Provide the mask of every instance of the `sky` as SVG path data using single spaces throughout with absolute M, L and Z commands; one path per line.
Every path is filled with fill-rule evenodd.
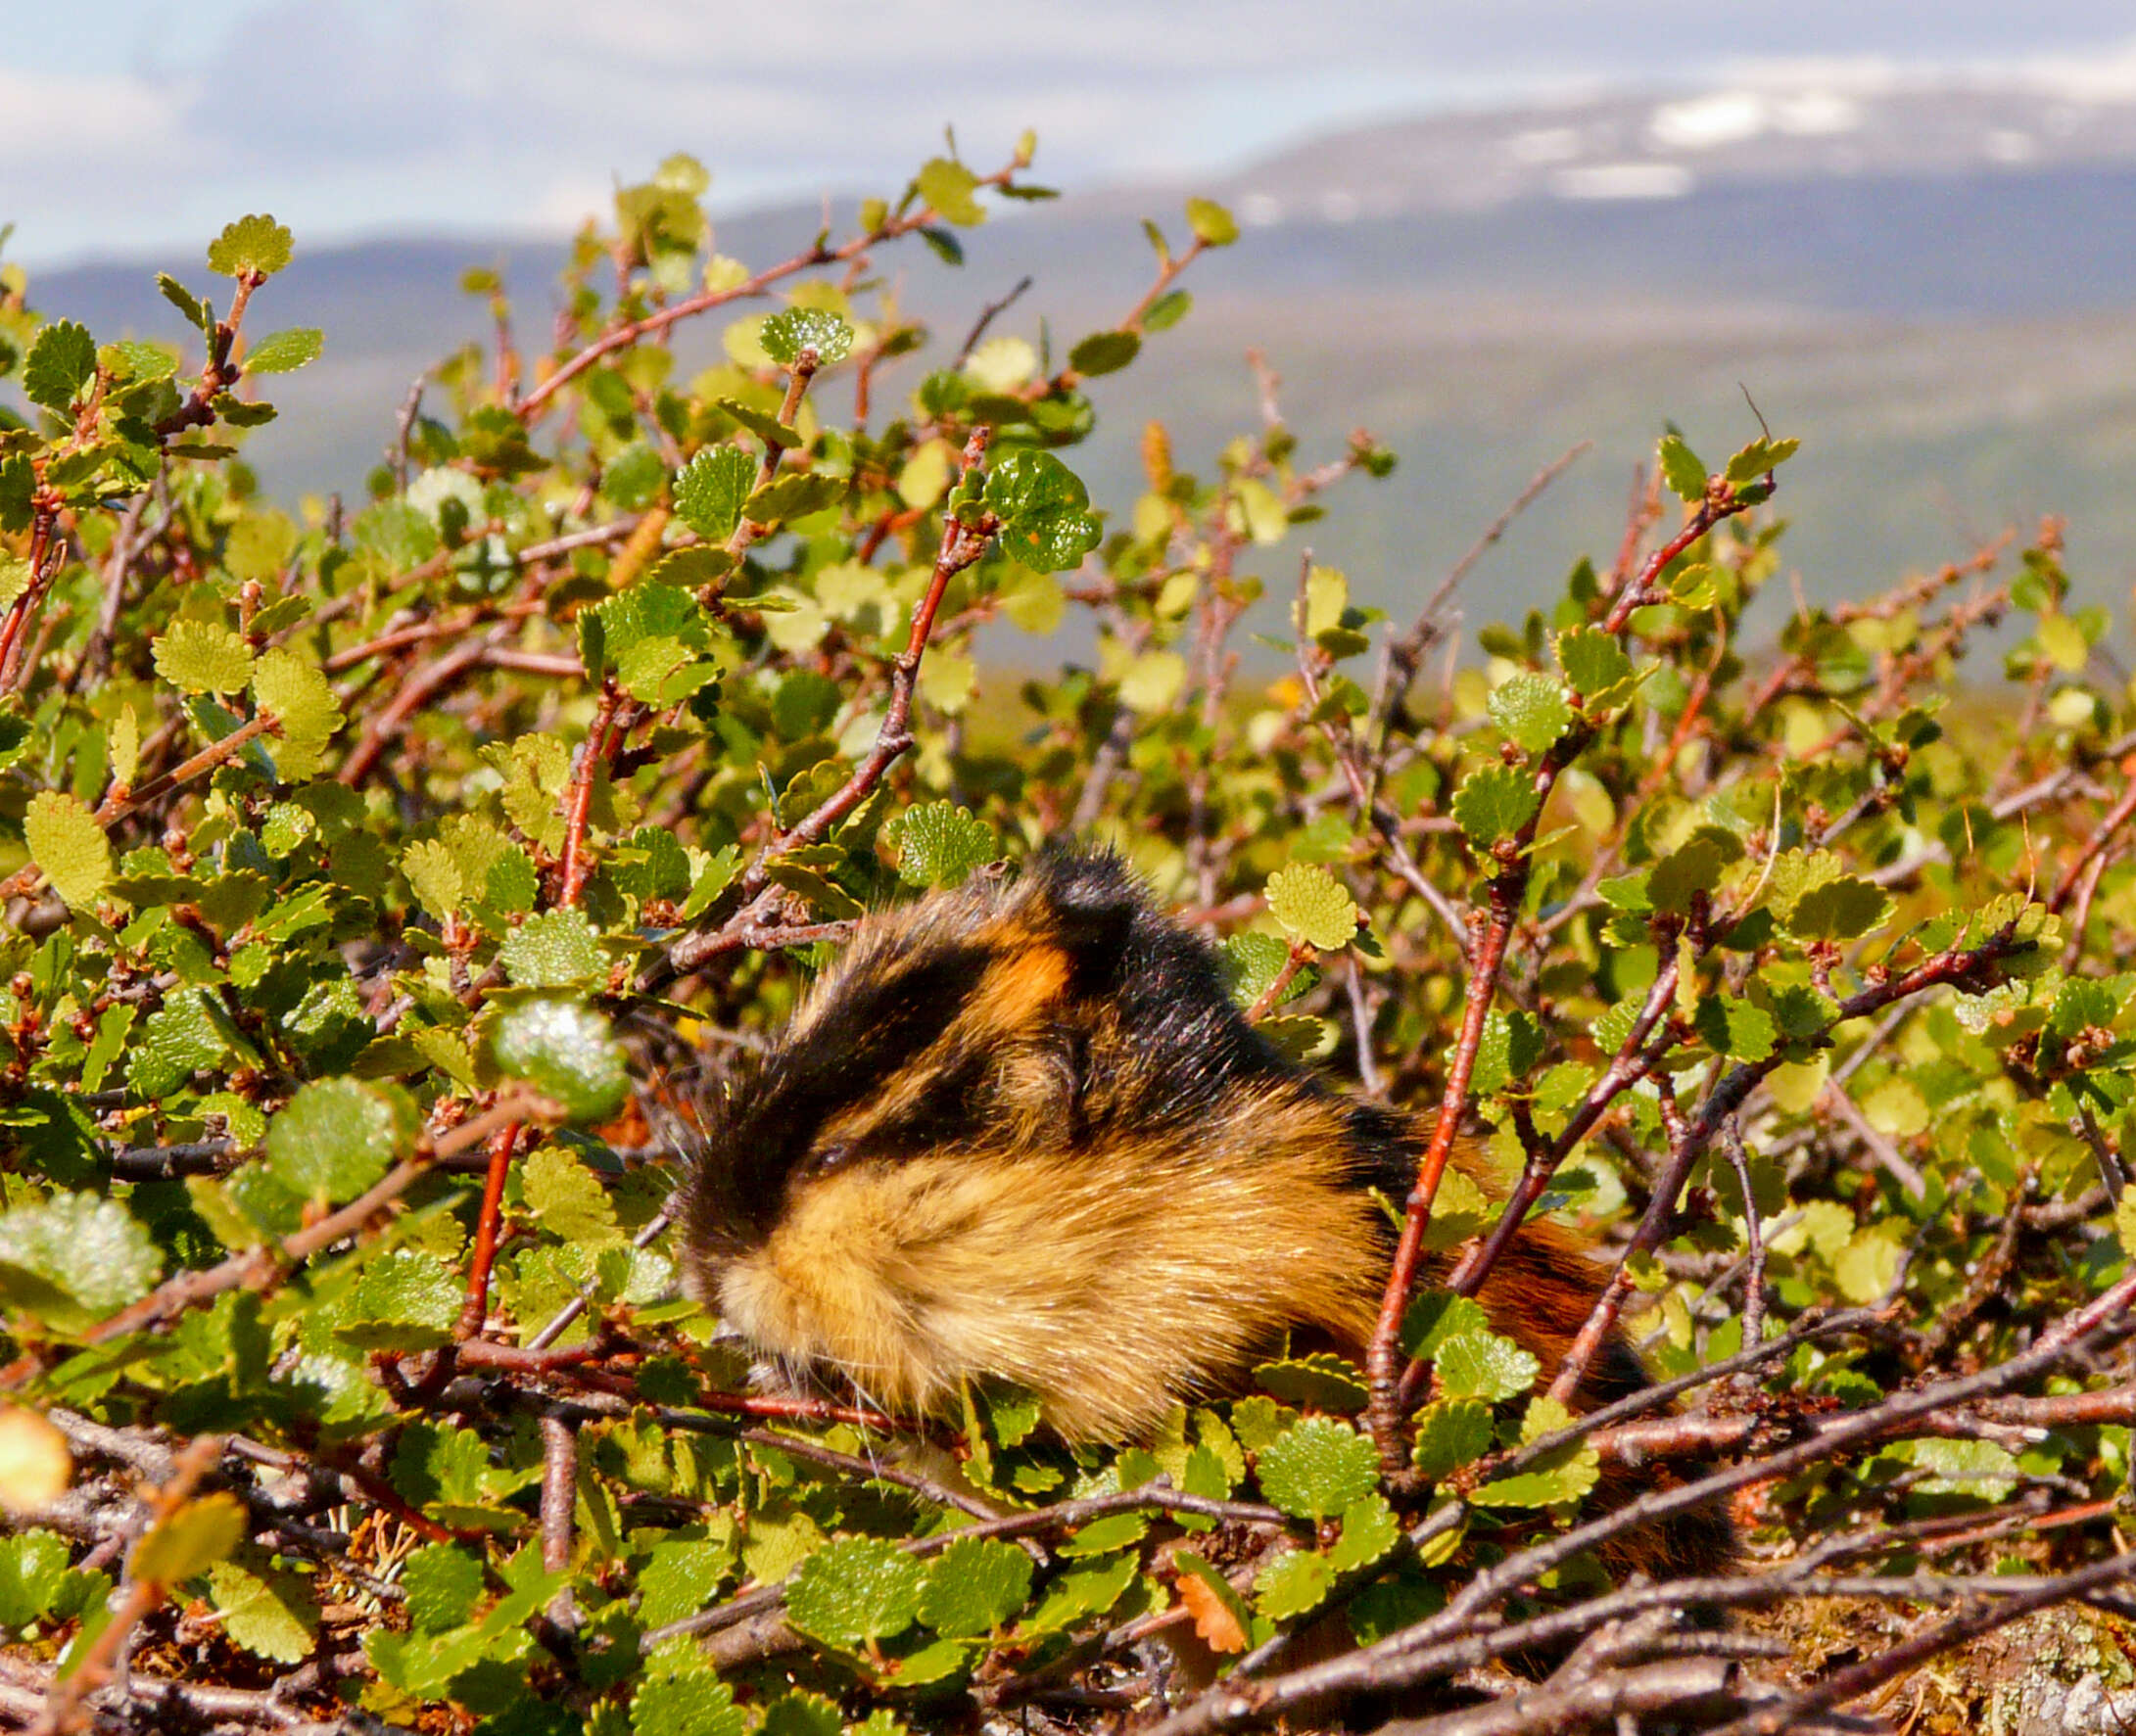
M 301 245 L 386 234 L 563 233 L 673 150 L 691 151 L 713 171 L 716 210 L 832 192 L 895 192 L 952 123 L 968 160 L 993 167 L 1026 124 L 1040 135 L 1039 177 L 1072 188 L 1224 171 L 1311 133 L 1407 113 L 1626 83 L 1666 89 L 1778 62 L 1821 62 L 1898 76 L 1929 70 L 2051 63 L 2136 75 L 2136 25 L 2125 0 L 1790 0 L 1783 6 L 1732 0 L 0 0 L 0 220 L 17 223 L 8 256 L 45 265 L 202 243 L 234 215 L 264 209 L 295 227 Z

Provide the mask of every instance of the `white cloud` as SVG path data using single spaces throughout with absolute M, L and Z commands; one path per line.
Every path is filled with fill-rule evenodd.
M 117 169 L 177 147 L 184 101 L 183 91 L 163 88 L 128 73 L 88 75 L 26 71 L 0 65 L 0 136 L 14 171 L 88 162 Z

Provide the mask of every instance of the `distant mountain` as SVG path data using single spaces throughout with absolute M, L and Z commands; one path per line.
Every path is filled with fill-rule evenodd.
M 1300 219 L 1341 222 L 1421 213 L 1487 210 L 1528 199 L 1615 202 L 1683 198 L 1700 189 L 1854 178 L 1949 177 L 2136 166 L 2136 80 L 2119 66 L 2103 74 L 2030 72 L 2000 79 L 1912 79 L 1806 70 L 1686 95 L 1644 97 L 1619 94 L 1423 117 L 1315 139 L 1252 166 L 1233 183 L 1246 221 L 1258 224 Z
M 1716 456 L 1753 432 L 1745 388 L 1776 425 L 1807 437 L 1785 498 L 1804 588 L 1829 595 L 1963 550 L 1975 535 L 2057 508 L 2071 513 L 2073 564 L 2088 594 L 2125 604 L 2136 539 L 2136 92 L 2072 76 L 1927 87 L 1796 78 L 1667 97 L 1607 96 L 1372 126 L 1311 141 L 1205 186 L 1242 215 L 1241 242 L 1194 267 L 1195 314 L 1125 374 L 1093 383 L 1103 433 L 1078 458 L 1104 506 L 1131 502 L 1141 421 L 1167 418 L 1182 455 L 1210 451 L 1257 415 L 1241 352 L 1258 342 L 1287 378 L 1284 406 L 1311 449 L 1369 424 L 1406 460 L 1389 484 L 1353 492 L 1316 531 L 1319 556 L 1353 564 L 1361 592 L 1393 609 L 1446 566 L 1540 465 L 1582 437 L 1599 448 L 1493 555 L 1492 614 L 1544 595 L 1576 554 L 1612 543 L 1630 472 L 1668 416 Z M 261 299 L 267 324 L 318 324 L 329 334 L 325 358 L 276 386 L 284 413 L 250 448 L 271 489 L 355 489 L 380 452 L 410 381 L 458 343 L 488 339 L 486 307 L 455 287 L 465 265 L 498 265 L 513 289 L 521 343 L 546 345 L 563 245 L 434 238 L 306 249 Z M 1093 192 L 963 232 L 968 263 L 954 272 L 916 247 L 882 254 L 908 305 L 936 318 L 935 355 L 952 350 L 977 309 L 1028 272 L 1036 285 L 996 327 L 1069 343 L 1133 302 L 1152 266 L 1135 219 L 1153 213 L 1179 237 L 1178 188 Z M 167 258 L 46 273 L 32 281 L 32 302 L 98 331 L 184 334 L 151 281 L 158 267 L 204 278 Z M 718 250 L 760 266 L 804 246 L 823 221 L 813 205 L 723 220 Z M 718 322 L 676 334 L 686 367 L 718 352 Z

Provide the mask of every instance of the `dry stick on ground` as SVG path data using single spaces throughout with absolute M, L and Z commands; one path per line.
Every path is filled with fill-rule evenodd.
M 1269 1705 L 1280 1703 L 1286 1714 L 1313 1706 L 1326 1708 L 1449 1678 L 1516 1657 L 1596 1638 L 1609 1625 L 1679 1613 L 1687 1605 L 1714 1612 L 1765 1608 L 1812 1599 L 1946 1604 L 1970 1595 L 1999 1599 L 2007 1620 L 2044 1604 L 2097 1597 L 2102 1585 L 2136 1572 L 2136 1556 L 2123 1556 L 2083 1571 L 2056 1576 L 1830 1575 L 1798 1573 L 1795 1563 L 1769 1573 L 1635 1586 L 1517 1623 L 1477 1631 L 1428 1647 L 1403 1651 L 1400 1635 L 1361 1666 L 1328 1671 L 1345 1678 L 1338 1687 L 1322 1681 L 1305 1694 L 1296 1676 L 1277 1679 L 1266 1691 L 1267 1704 L 1254 1705 L 1249 1690 L 1210 1712 L 1198 1705 L 1158 1728 L 1160 1736 L 1247 1728 L 1270 1721 Z M 1725 1633 L 1671 1633 L 1652 1647 L 1652 1653 L 1734 1654 L 1743 1637 Z M 1532 1690 L 1504 1701 L 1520 1712 L 1543 1696 Z M 1524 1722 L 1516 1728 L 1554 1732 L 1562 1725 Z M 1784 1722 L 1782 1729 L 1818 1729 L 1817 1722 Z M 1922 1661 L 1909 1657 L 1891 1674 Z
M 1532 1731 L 1563 1732 L 1589 1728 L 1639 1729 L 1642 1717 L 1665 1715 L 1671 1726 L 1710 1722 L 1716 1715 L 1740 1711 L 1745 1703 L 1737 1666 L 1716 1657 L 1662 1662 L 1587 1675 L 1563 1686 L 1544 1686 L 1474 1708 L 1427 1719 L 1394 1722 L 1382 1726 L 1381 1736 L 1523 1736 Z
M 1469 1083 L 1508 943 L 1526 895 L 1535 831 L 1558 776 L 1591 738 L 1594 727 L 1582 720 L 1546 751 L 1534 773 L 1535 808 L 1526 821 L 1493 851 L 1498 866 L 1488 887 L 1488 919 L 1475 944 L 1462 1024 L 1429 1144 L 1418 1167 L 1368 1352 L 1369 1425 L 1387 1473 L 1405 1477 L 1408 1455 L 1401 1437 L 1400 1344 L 1400 1323 L 1416 1281 L 1430 1211 L 1467 1102 Z M 1622 634 L 1634 611 L 1651 598 L 1654 584 L 1667 565 L 1722 522 L 1746 508 L 1724 484 L 1712 489 L 1678 533 L 1654 551 L 1634 581 L 1628 582 L 1599 625 L 1605 633 Z
M 1684 1581 L 1628 1590 L 1515 1626 L 1480 1633 L 1490 1610 L 1553 1569 L 1606 1541 L 1723 1500 L 1742 1488 L 1791 1476 L 1853 1446 L 1891 1437 L 1909 1427 L 1982 1399 L 1999 1397 L 2082 1355 L 2136 1336 L 2136 1275 L 2129 1275 L 2066 1317 L 2025 1351 L 1990 1369 L 1903 1391 L 1860 1412 L 1843 1415 L 1807 1439 L 1673 1488 L 1659 1489 L 1540 1544 L 1517 1551 L 1468 1581 L 1439 1614 L 1360 1652 L 1267 1682 L 1218 1687 L 1157 1728 L 1157 1736 L 1195 1736 L 1317 1715 L 1359 1694 L 1402 1687 L 1513 1651 L 1570 1637 L 1643 1607 L 1753 1602 L 1802 1594 L 1780 1573 L 1747 1580 Z M 1433 1517 L 1458 1524 L 1461 1504 L 1449 1503 Z M 2121 1572 L 2136 1571 L 2136 1557 L 2120 1557 Z M 1947 1582 L 1930 1578 L 1926 1595 Z
M 2037 1610 L 2075 1600 L 2136 1572 L 2136 1555 L 2123 1554 L 2107 1558 L 2070 1572 L 2045 1580 L 1912 1635 L 1877 1656 L 1840 1669 L 1814 1688 L 1723 1727 L 1713 1736 L 1780 1736 L 1818 1712 L 1842 1705 L 1930 1660 Z M 1992 1593 L 1993 1584 L 1979 1588 Z

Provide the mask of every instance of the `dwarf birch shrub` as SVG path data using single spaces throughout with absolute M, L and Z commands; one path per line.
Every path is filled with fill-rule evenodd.
M 1304 448 L 1278 410 L 1214 454 L 1141 430 L 1144 493 L 1093 502 L 1073 467 L 1097 424 L 1087 390 L 1189 315 L 1193 262 L 1238 233 L 1208 201 L 1160 230 L 1148 294 L 1065 347 L 1020 307 L 947 343 L 886 289 L 898 248 L 942 254 L 1003 200 L 1035 200 L 1028 139 L 991 173 L 946 156 L 784 261 L 712 253 L 698 165 L 674 158 L 574 245 L 552 347 L 518 349 L 497 281 L 498 347 L 445 358 L 402 419 L 367 499 L 298 505 L 261 498 L 243 455 L 280 374 L 315 359 L 333 334 L 273 326 L 288 229 L 245 215 L 162 287 L 195 334 L 180 352 L 39 315 L 20 269 L 0 282 L 0 1294 L 11 1408 L 0 1415 L 0 1604 L 12 1718 L 139 1729 L 366 1715 L 419 1729 L 884 1732 L 1009 1718 L 1242 1728 L 1580 1649 L 1534 1704 L 1539 1728 L 1591 1689 L 1696 1721 L 1804 1719 L 1913 1666 L 1922 1647 L 1711 1679 L 1742 1629 L 1691 1644 L 1641 1616 L 1684 1591 L 1610 1585 L 1594 1547 L 1671 1502 L 1728 1502 L 1746 1537 L 1745 1571 L 1699 1593 L 1801 1638 L 1773 1608 L 1843 1595 L 1891 1606 L 1933 1652 L 2121 1575 L 2129 1379 L 2133 710 L 2101 608 L 2077 604 L 2053 525 L 1827 608 L 1751 609 L 1786 569 L 1776 496 L 1796 443 L 1756 427 L 1713 461 L 1667 434 L 1628 524 L 1604 526 L 1548 609 L 1486 629 L 1442 672 L 1461 572 L 1390 623 L 1305 552 L 1307 524 L 1394 467 L 1369 435 Z M 1176 1411 L 1160 1439 L 1069 1454 L 1014 1391 L 968 1394 L 952 1488 L 858 1408 L 769 1398 L 678 1286 L 666 1201 L 694 1099 L 775 1025 L 861 912 L 965 878 L 1063 831 L 1106 839 L 1220 945 L 1236 996 L 1272 1041 L 1386 1102 L 1443 1111 L 1403 1223 L 1386 1327 L 1365 1368 L 1323 1354 L 1275 1357 L 1252 1395 Z M 1597 1308 L 1572 1358 L 1619 1320 L 1682 1394 L 1573 1420 L 1574 1379 L 1495 1336 L 1467 1294 L 1532 1212 L 1595 1238 Z M 1139 1638 L 1191 1624 L 1251 1692 L 1167 1686 Z M 1507 1203 L 1442 1165 L 1458 1125 L 1489 1143 Z M 686 379 L 668 340 L 686 321 L 721 327 L 724 359 Z M 1590 1497 L 1625 1466 L 1671 1466 L 1630 1516 Z M 1958 1660 L 1937 1679 L 1953 1723 L 1999 1693 Z M 1302 1666 L 1280 1636 L 1331 1620 L 1360 1649 Z M 1418 1258 L 1460 1249 L 1448 1290 L 1410 1291 Z

